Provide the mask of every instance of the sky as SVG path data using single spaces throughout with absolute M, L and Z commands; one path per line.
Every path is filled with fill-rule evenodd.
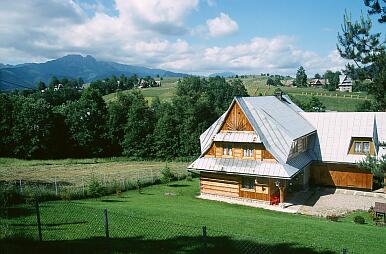
M 70 54 L 92 55 L 98 60 L 110 61 L 200 75 L 228 71 L 240 74 L 255 74 L 266 73 L 288 75 L 294 75 L 299 66 L 304 66 L 308 75 L 323 73 L 328 69 L 336 71 L 343 69 L 347 61 L 340 57 L 336 49 L 337 35 L 343 22 L 344 11 L 351 13 L 353 20 L 359 19 L 361 12 L 368 13 L 362 0 L 278 0 L 274 1 L 260 0 L 68 0 L 1 0 L 0 17 L 0 63 L 15 64 L 30 62 L 43 62 Z M 385 27 L 376 22 L 376 17 L 372 17 L 374 32 L 382 32 Z

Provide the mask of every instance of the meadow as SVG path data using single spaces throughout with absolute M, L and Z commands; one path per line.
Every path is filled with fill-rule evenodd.
M 343 111 L 347 112 L 356 111 L 357 107 L 367 99 L 368 99 L 368 95 L 366 93 L 360 92 L 351 93 L 336 91 L 331 92 L 321 88 L 303 87 L 301 88 L 283 86 L 279 88 L 284 92 L 293 96 L 300 101 L 304 102 L 314 96 L 318 97 L 323 104 L 325 105 L 327 110 L 334 111 Z M 159 97 L 161 101 L 169 100 L 175 95 L 177 83 L 180 78 L 165 78 L 162 81 L 162 87 L 156 87 L 140 89 L 147 100 L 150 101 L 156 97 Z M 246 87 L 247 91 L 250 96 L 269 95 L 273 95 L 275 91 L 278 87 L 271 86 L 271 87 L 266 86 L 267 78 L 268 77 L 257 76 L 253 77 L 249 77 L 241 79 Z M 103 97 L 107 103 L 116 99 L 117 93 L 111 93 Z M 123 93 L 127 93 L 129 91 L 123 91 Z
M 55 180 L 63 185 L 78 186 L 82 185 L 82 181 L 88 181 L 91 177 L 95 177 L 101 180 L 109 180 L 134 179 L 160 175 L 161 168 L 169 167 L 172 172 L 176 174 L 186 174 L 186 168 L 189 162 L 173 162 L 151 161 L 132 161 L 122 157 L 120 158 L 101 158 L 79 159 L 45 160 L 23 160 L 11 158 L 0 158 L 0 181 L 15 181 L 49 183 L 53 183 Z
M 252 246 L 249 240 L 269 250 L 281 250 L 273 253 L 339 253 L 345 247 L 349 253 L 384 253 L 386 228 L 374 226 L 367 212 L 358 212 L 348 215 L 337 222 L 328 221 L 324 218 L 320 218 L 294 214 L 289 214 L 248 207 L 198 199 L 199 189 L 199 179 L 193 179 L 147 187 L 139 191 L 135 190 L 101 198 L 76 201 L 61 201 L 40 203 L 42 227 L 43 245 L 38 245 L 37 250 L 53 250 L 57 253 L 64 253 L 71 247 L 75 249 L 75 253 L 86 252 L 108 253 L 103 246 L 99 247 L 105 234 L 103 224 L 103 209 L 108 208 L 110 235 L 111 239 L 109 247 L 120 253 L 127 251 L 131 253 L 192 253 L 202 253 L 192 245 L 201 239 L 201 227 L 206 225 L 208 238 L 221 241 L 219 245 L 225 246 L 230 242 L 240 244 L 246 249 L 240 253 L 251 253 L 247 248 Z M 2 219 L 2 225 L 11 225 L 10 229 L 22 235 L 37 239 L 36 220 L 32 205 L 20 205 L 17 216 L 11 216 L 8 220 Z M 359 214 L 364 216 L 367 224 L 361 225 L 353 223 L 353 216 Z M 3 240 L 2 244 L 15 244 Z M 222 253 L 232 253 L 228 250 Z M 23 243 L 34 245 L 35 243 Z

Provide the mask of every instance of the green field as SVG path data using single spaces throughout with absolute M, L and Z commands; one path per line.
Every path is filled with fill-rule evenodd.
M 91 252 L 106 253 L 96 247 L 102 242 L 94 237 L 104 237 L 103 220 L 103 209 L 107 208 L 109 212 L 110 236 L 116 240 L 112 241 L 113 247 L 120 249 L 122 245 L 131 246 L 130 253 L 152 253 L 156 251 L 163 253 L 186 253 L 191 244 L 200 240 L 201 230 L 202 225 L 207 225 L 208 238 L 219 238 L 224 246 L 230 241 L 234 243 L 243 240 L 250 240 L 268 248 L 280 249 L 280 253 L 337 253 L 343 248 L 347 248 L 350 253 L 384 253 L 386 245 L 384 238 L 386 234 L 386 228 L 374 226 L 366 212 L 359 213 L 366 218 L 366 224 L 360 225 L 353 222 L 353 214 L 346 217 L 337 222 L 332 222 L 322 218 L 282 213 L 212 201 L 201 200 L 196 198 L 199 192 L 199 182 L 197 178 L 192 181 L 185 180 L 166 185 L 149 186 L 143 189 L 141 193 L 137 191 L 128 191 L 119 196 L 111 196 L 98 199 L 94 199 L 71 202 L 65 201 L 46 202 L 41 204 L 41 218 L 43 226 L 43 239 L 51 241 L 42 249 L 51 247 L 58 253 L 65 252 L 60 248 L 89 248 Z M 9 220 L 3 220 L 2 225 L 12 224 L 15 232 L 37 238 L 34 213 L 32 209 L 23 213 L 19 211 L 18 215 Z M 242 242 L 246 248 L 252 243 Z M 25 205 L 18 209 L 25 209 Z M 147 249 L 140 249 L 147 245 Z M 157 249 L 161 245 L 165 247 Z M 243 253 L 249 253 L 246 249 Z
M 52 183 L 55 179 L 65 185 L 78 186 L 82 185 L 82 180 L 87 181 L 93 176 L 103 180 L 110 180 L 133 179 L 154 176 L 160 176 L 160 169 L 168 166 L 175 174 L 186 174 L 186 168 L 189 162 L 170 162 L 166 163 L 161 161 L 131 161 L 123 157 L 121 158 L 106 158 L 84 159 L 43 160 L 22 160 L 11 158 L 0 158 L 0 181 L 12 181 L 41 182 Z
M 326 107 L 327 110 L 334 111 L 356 111 L 357 107 L 367 99 L 367 93 L 349 93 L 336 91 L 332 92 L 319 88 L 313 88 L 307 87 L 305 88 L 289 87 L 284 86 L 279 88 L 286 93 L 292 95 L 302 101 L 310 99 L 312 95 L 317 96 L 323 103 Z M 162 85 L 162 87 L 157 87 L 141 89 L 141 91 L 149 101 L 158 96 L 162 100 L 170 100 L 175 94 L 177 83 L 180 78 L 164 78 Z M 276 88 L 278 87 L 267 87 L 266 85 L 267 77 L 256 76 L 254 77 L 243 78 L 242 80 L 250 96 L 267 95 L 273 95 Z M 108 102 L 112 101 L 116 99 L 117 93 L 113 93 L 103 97 Z M 127 93 L 129 91 L 123 91 L 123 93 Z

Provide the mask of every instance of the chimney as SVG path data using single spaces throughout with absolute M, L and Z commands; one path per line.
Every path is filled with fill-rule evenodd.
M 275 96 L 281 101 L 283 101 L 283 92 L 281 91 L 277 91 L 279 92 L 275 92 Z

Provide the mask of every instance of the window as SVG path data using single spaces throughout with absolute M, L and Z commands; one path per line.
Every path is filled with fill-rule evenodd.
M 245 146 L 247 147 L 243 147 L 243 157 L 253 157 L 254 153 L 254 150 L 252 146 Z
M 223 151 L 223 155 L 228 156 L 232 156 L 232 147 L 228 146 L 224 146 Z
M 368 142 L 363 142 L 363 152 L 365 153 L 369 153 L 370 151 L 370 143 Z
M 354 140 L 353 145 L 351 148 L 351 153 L 358 154 L 368 154 L 370 153 L 371 145 L 370 147 L 371 143 L 370 141 L 355 141 Z
M 294 141 L 292 145 L 292 153 L 294 154 L 301 153 L 307 150 L 308 146 L 308 136 L 307 136 Z
M 253 190 L 254 188 L 254 184 L 255 178 L 253 177 L 243 176 L 242 179 L 242 188 L 246 189 L 250 189 Z
M 361 153 L 362 151 L 362 142 L 354 142 L 354 152 L 357 153 Z

